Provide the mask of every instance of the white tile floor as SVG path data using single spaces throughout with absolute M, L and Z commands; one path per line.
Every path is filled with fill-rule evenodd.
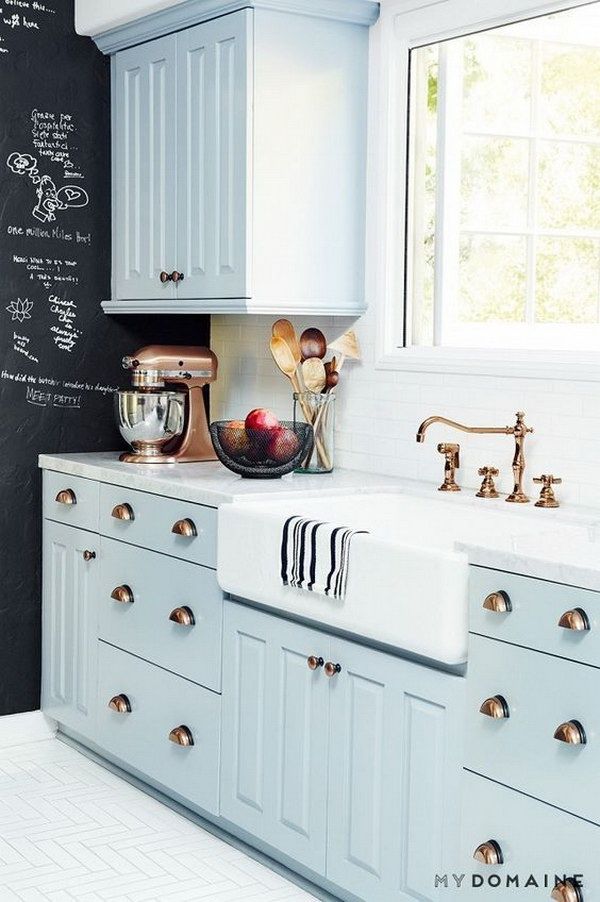
M 0 902 L 12 900 L 66 902 L 98 902 L 103 899 L 118 902 L 248 902 L 308 902 L 314 897 L 207 832 L 61 742 L 53 739 L 0 750 Z

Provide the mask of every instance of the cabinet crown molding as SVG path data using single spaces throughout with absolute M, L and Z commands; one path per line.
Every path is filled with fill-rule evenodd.
M 101 51 L 107 55 L 173 32 L 225 15 L 247 8 L 269 10 L 333 20 L 367 27 L 373 25 L 379 17 L 380 5 L 376 0 L 187 0 L 187 1 L 91 36 Z

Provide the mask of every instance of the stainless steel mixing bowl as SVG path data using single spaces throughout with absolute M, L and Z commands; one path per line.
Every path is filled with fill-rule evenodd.
M 132 447 L 137 454 L 147 457 L 160 455 L 164 446 L 183 432 L 185 413 L 185 393 L 169 391 L 153 392 L 144 392 L 127 390 L 117 392 L 115 396 L 115 410 L 117 423 L 122 436 Z

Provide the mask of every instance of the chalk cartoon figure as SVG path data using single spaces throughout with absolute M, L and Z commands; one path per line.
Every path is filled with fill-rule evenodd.
M 76 185 L 66 185 L 58 189 L 49 175 L 39 175 L 37 159 L 29 154 L 14 152 L 9 155 L 6 166 L 14 173 L 20 176 L 27 175 L 36 187 L 37 202 L 32 212 L 34 217 L 42 222 L 56 221 L 56 211 L 63 211 L 69 208 L 77 208 L 86 206 L 89 202 L 89 196 L 84 189 Z
M 12 322 L 17 321 L 21 323 L 28 319 L 31 319 L 31 311 L 33 308 L 34 304 L 26 298 L 23 300 L 19 298 L 13 301 L 5 308 L 11 315 Z

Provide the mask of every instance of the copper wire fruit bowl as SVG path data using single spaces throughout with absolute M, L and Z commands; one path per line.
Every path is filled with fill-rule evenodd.
M 220 461 L 233 472 L 245 478 L 278 478 L 290 473 L 300 465 L 310 452 L 313 440 L 313 430 L 309 424 L 299 422 L 281 421 L 277 429 L 248 429 L 243 425 L 232 425 L 231 421 L 218 421 L 211 424 L 210 432 L 216 454 Z

